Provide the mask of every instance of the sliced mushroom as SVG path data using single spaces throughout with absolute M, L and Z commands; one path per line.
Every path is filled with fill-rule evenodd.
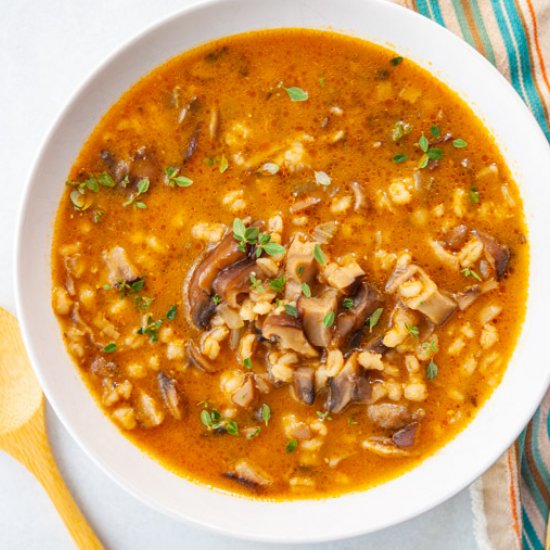
M 197 126 L 192 133 L 183 156 L 183 164 L 190 160 L 196 151 L 198 146 L 198 142 L 200 131 L 200 126 Z
M 180 420 L 181 418 L 181 412 L 179 406 L 179 396 L 176 387 L 176 381 L 165 374 L 161 371 L 158 372 L 157 378 L 161 395 L 167 408 L 175 419 Z
M 498 284 L 493 278 L 481 284 L 473 285 L 460 292 L 455 294 L 454 296 L 460 310 L 465 310 L 480 296 L 497 288 L 498 288 Z
M 393 442 L 391 438 L 382 436 L 370 436 L 361 442 L 362 448 L 383 457 L 392 457 L 396 458 L 413 456 L 411 452 L 399 447 Z
M 504 276 L 507 270 L 511 255 L 510 247 L 500 244 L 493 236 L 481 231 L 475 230 L 471 232 L 483 243 L 485 256 L 487 260 L 495 271 L 496 272 L 497 280 L 501 280 Z
M 188 283 L 184 287 L 184 297 L 189 307 L 190 315 L 194 323 L 198 328 L 205 329 L 215 311 L 215 306 L 211 298 L 213 283 L 219 272 L 238 261 L 245 259 L 246 253 L 239 250 L 238 243 L 233 237 L 232 233 L 228 233 L 216 247 L 210 250 L 196 266 Z
M 191 364 L 204 371 L 210 373 L 216 372 L 222 368 L 222 364 L 213 364 L 205 357 L 201 354 L 200 350 L 193 340 L 190 340 L 187 346 L 187 353 L 189 361 Z
M 255 397 L 255 390 L 254 379 L 251 373 L 248 373 L 244 378 L 242 385 L 234 391 L 231 397 L 232 402 L 236 405 L 240 407 L 245 408 L 249 407 L 252 403 Z
M 404 305 L 411 309 L 419 311 L 437 325 L 443 324 L 453 313 L 457 307 L 456 302 L 449 297 L 439 291 L 437 285 L 420 266 L 410 264 L 408 258 L 403 261 L 399 261 L 395 270 L 386 283 L 386 292 L 394 294 L 398 294 Z M 414 284 L 418 287 L 413 292 Z
M 264 486 L 270 485 L 273 481 L 265 473 L 258 468 L 253 466 L 246 460 L 243 459 L 238 461 L 233 470 L 224 474 L 226 478 L 231 479 L 251 489 L 257 489 Z
M 306 338 L 300 320 L 285 313 L 279 314 L 271 314 L 266 317 L 262 329 L 262 334 L 264 338 L 270 339 L 277 339 L 282 349 L 290 349 L 295 351 L 305 357 L 313 358 L 318 356 L 318 352 L 311 345 Z
M 255 259 L 246 258 L 234 264 L 233 264 L 218 274 L 212 285 L 214 292 L 221 297 L 223 301 L 231 307 L 238 308 L 243 294 L 249 294 L 251 287 L 251 276 L 255 276 L 259 281 L 266 277 L 262 268 L 256 263 Z
M 110 150 L 105 149 L 100 152 L 100 157 L 106 165 L 111 175 L 116 182 L 119 183 L 124 180 L 125 177 L 129 175 L 129 168 L 128 163 L 117 158 Z
M 333 340 L 333 344 L 337 347 L 341 347 L 345 346 L 351 336 L 358 330 L 364 326 L 365 321 L 377 308 L 381 307 L 382 303 L 380 294 L 365 281 L 363 280 L 360 284 L 358 291 L 352 299 L 353 303 L 352 307 L 339 314 L 336 320 Z
M 443 242 L 450 249 L 456 252 L 456 251 L 460 250 L 465 243 L 468 237 L 468 229 L 466 225 L 460 224 L 452 229 L 447 233 Z
M 357 354 L 355 353 L 349 357 L 345 365 L 336 377 L 329 378 L 328 383 L 329 390 L 325 407 L 325 409 L 336 414 L 341 412 L 347 406 L 352 402 L 367 402 L 370 398 L 370 385 L 359 370 L 357 360 Z
M 377 403 L 368 406 L 367 411 L 369 417 L 372 422 L 383 429 L 394 430 L 402 428 L 411 422 L 413 419 L 412 415 L 408 409 L 402 405 L 390 403 Z
M 295 398 L 309 405 L 313 404 L 315 399 L 314 382 L 314 378 L 315 372 L 313 368 L 309 367 L 302 367 L 294 370 L 294 380 L 293 389 Z
M 310 343 L 316 346 L 323 347 L 328 347 L 332 338 L 332 328 L 331 324 L 324 322 L 328 315 L 336 313 L 338 302 L 338 294 L 334 289 L 328 288 L 320 293 L 317 297 L 308 297 L 301 295 L 297 302 L 298 313 L 302 320 L 304 331 Z
M 297 235 L 293 240 L 288 249 L 286 256 L 285 277 L 286 281 L 285 292 L 285 299 L 289 301 L 295 301 L 301 294 L 301 283 L 311 284 L 318 270 L 318 266 L 314 256 L 315 242 L 304 240 L 303 236 Z
M 414 446 L 419 426 L 419 423 L 415 421 L 408 424 L 393 434 L 392 439 L 393 443 L 397 446 L 401 448 L 409 448 Z
M 108 278 L 110 285 L 116 285 L 120 280 L 129 283 L 136 281 L 140 277 L 137 269 L 129 259 L 126 250 L 120 246 L 116 246 L 103 252 L 103 259 L 107 267 L 109 273 Z

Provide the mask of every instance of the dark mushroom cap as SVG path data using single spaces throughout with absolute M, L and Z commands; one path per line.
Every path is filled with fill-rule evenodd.
M 297 306 L 299 314 L 302 320 L 304 331 L 310 343 L 319 347 L 329 347 L 332 337 L 332 327 L 323 322 L 327 315 L 331 312 L 336 313 L 338 301 L 338 294 L 333 288 L 327 288 L 320 293 L 317 297 L 308 297 L 301 295 L 297 302 Z
M 253 275 L 259 280 L 264 278 L 265 274 L 259 265 L 256 264 L 256 260 L 251 258 L 246 258 L 231 265 L 219 273 L 215 279 L 212 286 L 214 292 L 221 297 L 223 301 L 231 307 L 235 308 L 239 307 L 241 296 L 250 292 L 251 284 L 250 276 Z
M 290 349 L 295 351 L 305 357 L 313 358 L 318 356 L 318 352 L 311 345 L 307 340 L 303 331 L 301 321 L 297 318 L 282 312 L 281 314 L 271 314 L 266 317 L 262 329 L 262 334 L 264 338 L 271 339 L 276 338 L 283 349 Z

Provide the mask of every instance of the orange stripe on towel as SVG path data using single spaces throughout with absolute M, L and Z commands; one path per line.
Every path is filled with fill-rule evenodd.
M 517 496 L 514 481 L 515 477 L 514 470 L 512 463 L 511 456 L 512 452 L 514 452 L 513 448 L 507 452 L 507 463 L 510 474 L 509 493 L 510 503 L 513 516 L 513 529 L 516 536 L 521 541 L 521 532 L 518 520 L 518 512 L 516 504 L 517 502 Z
M 531 0 L 526 0 L 527 2 L 532 21 L 534 38 L 536 50 L 539 58 L 540 59 L 541 71 L 544 81 L 549 92 L 550 92 L 550 84 L 546 70 L 544 58 L 543 58 L 538 37 L 538 33 L 537 22 L 535 12 Z

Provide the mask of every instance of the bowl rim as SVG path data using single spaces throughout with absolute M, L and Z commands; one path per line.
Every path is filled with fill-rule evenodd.
M 550 372 L 546 373 L 545 382 L 539 386 L 529 406 L 524 406 L 522 418 L 502 441 L 506 446 L 501 445 L 479 461 L 476 470 L 450 481 L 447 489 L 424 505 L 379 522 L 375 528 L 366 529 L 360 525 L 342 532 L 303 537 L 299 534 L 271 533 L 268 537 L 262 534 L 224 527 L 213 521 L 202 521 L 196 517 L 184 516 L 127 481 L 121 473 L 104 462 L 73 424 L 58 400 L 38 356 L 30 328 L 33 323 L 23 296 L 25 289 L 25 274 L 24 251 L 26 246 L 24 234 L 27 213 L 31 207 L 33 186 L 48 144 L 62 127 L 68 112 L 79 102 L 83 93 L 100 76 L 103 71 L 147 37 L 153 35 L 170 23 L 205 10 L 211 10 L 227 4 L 250 3 L 254 0 L 205 0 L 196 2 L 162 17 L 137 33 L 114 50 L 95 66 L 56 117 L 39 148 L 26 182 L 18 213 L 16 236 L 14 271 L 16 306 L 24 340 L 32 365 L 51 406 L 67 430 L 93 462 L 121 487 L 147 505 L 176 519 L 229 536 L 244 539 L 269 542 L 322 542 L 352 537 L 375 531 L 410 519 L 436 506 L 455 495 L 485 471 L 516 438 L 536 409 L 550 382 Z M 371 4 L 428 27 L 434 32 L 447 35 L 447 39 L 485 64 L 485 71 L 494 76 L 514 99 L 509 98 L 530 128 L 529 132 L 533 139 L 546 144 L 549 155 L 547 164 L 550 168 L 550 149 L 541 128 L 517 93 L 503 76 L 480 53 L 445 28 L 415 12 L 383 0 L 369 0 Z M 362 493 L 347 493 L 334 499 L 341 501 Z M 355 36 L 351 33 L 337 29 L 323 28 L 335 32 Z M 320 500 L 288 501 L 314 504 Z M 278 502 L 264 502 L 268 506 L 281 506 Z M 419 60 L 413 57 L 413 61 L 426 68 Z M 476 417 L 488 406 L 486 402 Z M 303 28 L 322 28 L 303 25 Z M 345 0 L 350 4 L 354 4 L 355 0 Z M 471 429 L 469 424 L 462 433 Z M 409 474 L 404 474 L 395 479 L 400 479 Z M 286 28 L 299 28 L 295 25 Z M 165 58 L 170 59 L 176 53 Z M 249 502 L 260 502 L 243 499 Z

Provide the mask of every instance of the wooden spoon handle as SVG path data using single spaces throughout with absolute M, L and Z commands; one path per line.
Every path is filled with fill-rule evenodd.
M 98 550 L 104 548 L 74 501 L 57 467 L 46 435 L 42 404 L 37 412 L 24 427 L 10 434 L 9 441 L 2 441 L 4 449 L 25 466 L 40 482 L 48 494 L 78 548 L 84 550 Z

